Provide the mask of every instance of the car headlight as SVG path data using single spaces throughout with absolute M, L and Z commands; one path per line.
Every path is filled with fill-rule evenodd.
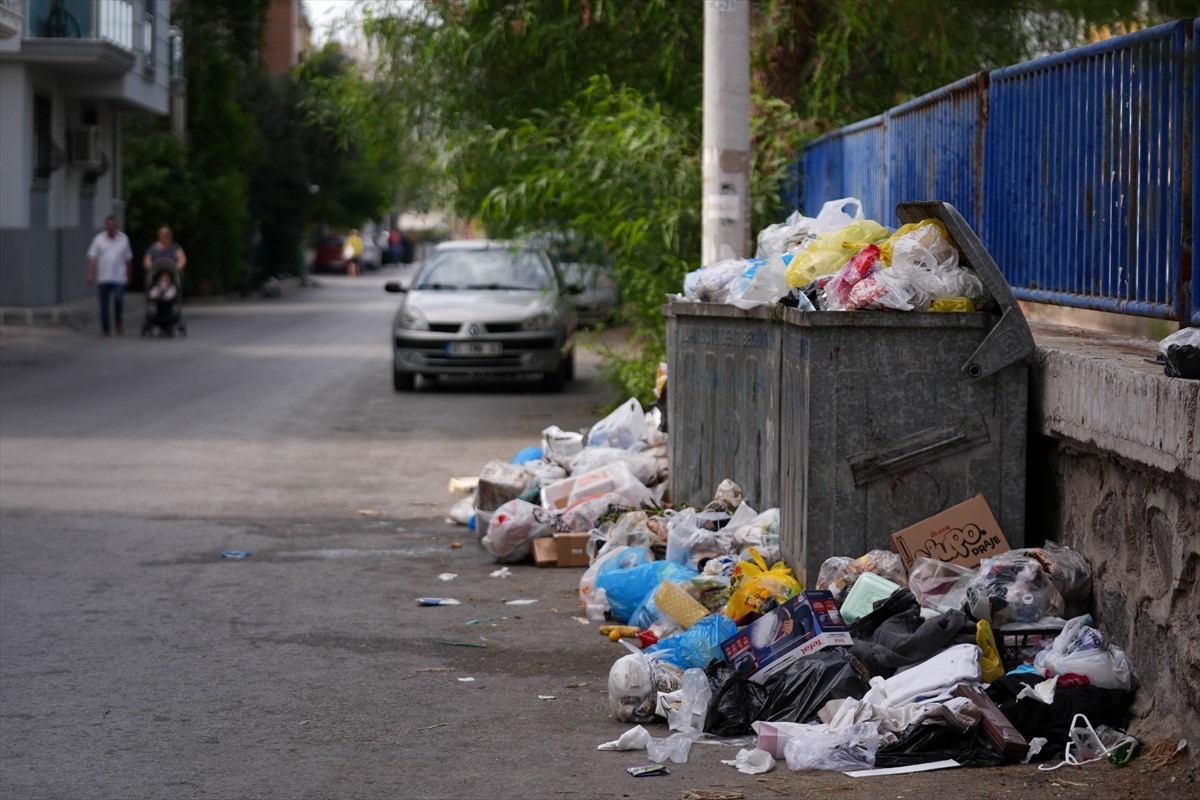
M 397 329 L 425 331 L 429 330 L 429 325 L 427 320 L 423 314 L 418 310 L 414 308 L 403 308 L 397 316 L 395 325 Z
M 546 309 L 542 309 L 526 317 L 522 324 L 522 329 L 526 331 L 532 331 L 552 329 L 556 326 L 557 319 L 553 311 Z

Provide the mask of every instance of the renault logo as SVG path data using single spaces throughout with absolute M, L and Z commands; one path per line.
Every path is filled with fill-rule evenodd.
M 478 336 L 481 332 L 481 328 L 477 325 L 473 324 L 468 327 L 468 335 L 473 336 Z

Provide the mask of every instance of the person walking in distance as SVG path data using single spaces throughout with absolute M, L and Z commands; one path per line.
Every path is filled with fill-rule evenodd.
M 144 268 L 148 271 L 152 269 L 156 261 L 163 259 L 175 262 L 177 271 L 181 273 L 187 262 L 182 246 L 172 240 L 172 230 L 165 225 L 159 228 L 157 239 L 146 251 L 143 261 Z
M 347 276 L 356 277 L 361 273 L 361 262 L 364 248 L 364 244 L 356 228 L 346 237 L 344 245 L 344 257 L 346 261 Z
M 109 302 L 112 302 L 112 319 L 118 336 L 123 335 L 123 303 L 125 287 L 131 276 L 132 253 L 129 240 L 125 233 L 118 229 L 116 217 L 110 214 L 105 218 L 105 229 L 94 237 L 87 251 L 86 281 L 88 286 L 97 285 L 99 292 L 101 332 L 104 337 L 111 334 Z

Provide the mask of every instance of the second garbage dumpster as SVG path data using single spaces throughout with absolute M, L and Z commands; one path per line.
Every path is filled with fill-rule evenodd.
M 1025 490 L 1029 359 L 1034 349 L 1028 326 L 1007 282 L 973 230 L 950 204 L 932 201 L 900 204 L 896 211 L 904 224 L 932 218 L 942 221 L 965 266 L 974 270 L 995 302 L 993 312 L 803 311 L 777 308 L 745 310 L 694 303 L 674 303 L 667 307 L 671 394 L 672 488 L 676 502 L 692 503 L 708 471 L 760 489 L 746 498 L 765 506 L 779 502 L 783 554 L 807 586 L 813 585 L 820 565 L 827 557 L 888 547 L 890 534 L 982 492 L 1013 548 L 1025 542 Z

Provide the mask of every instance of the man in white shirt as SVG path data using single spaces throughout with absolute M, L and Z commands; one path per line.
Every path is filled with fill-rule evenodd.
M 125 287 L 131 276 L 132 253 L 129 240 L 125 233 L 118 230 L 115 215 L 109 215 L 105 220 L 105 230 L 96 235 L 88 248 L 86 280 L 88 286 L 98 285 L 99 293 L 102 336 L 110 336 L 109 302 L 111 298 L 113 308 L 113 319 L 118 337 L 123 334 L 123 299 Z

